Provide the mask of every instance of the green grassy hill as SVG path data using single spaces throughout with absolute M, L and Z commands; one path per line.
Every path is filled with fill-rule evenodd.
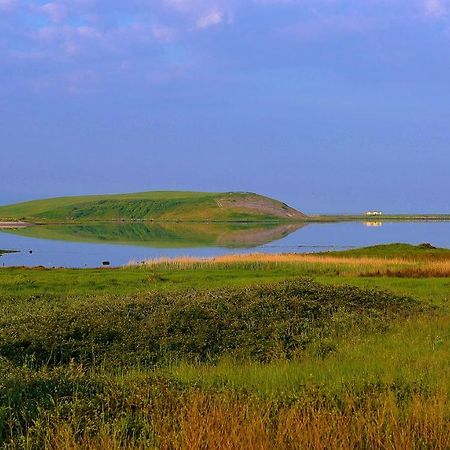
M 37 222 L 77 222 L 123 220 L 196 221 L 292 221 L 303 220 L 306 216 L 283 203 L 254 193 L 210 193 L 166 191 L 112 195 L 104 195 L 69 197 L 54 198 L 27 202 L 0 207 L 0 219 L 7 220 L 25 220 Z

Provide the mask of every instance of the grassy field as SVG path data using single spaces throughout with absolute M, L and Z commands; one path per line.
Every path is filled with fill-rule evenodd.
M 449 250 L 407 246 L 401 244 L 318 255 L 252 255 L 201 260 L 192 259 L 149 261 L 143 265 L 112 269 L 55 270 L 10 268 L 0 270 L 0 444 L 7 448 L 191 448 L 280 448 L 448 448 L 450 444 L 450 293 Z
M 33 201 L 0 207 L 0 219 L 7 220 L 24 220 L 41 223 L 76 222 L 131 220 L 193 221 L 261 221 L 288 221 L 301 220 L 306 216 L 278 201 L 259 195 L 251 193 L 210 193 L 175 191 L 156 191 L 130 194 L 84 196 L 55 198 Z

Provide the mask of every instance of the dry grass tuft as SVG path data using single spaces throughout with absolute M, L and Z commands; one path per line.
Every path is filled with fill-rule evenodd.
M 343 257 L 327 255 L 301 254 L 270 254 L 255 253 L 251 254 L 236 254 L 208 258 L 186 257 L 149 259 L 139 263 L 130 261 L 130 265 L 142 265 L 146 267 L 159 267 L 171 269 L 196 269 L 244 267 L 249 268 L 253 267 L 260 268 L 267 266 L 297 265 L 303 268 L 308 268 L 313 266 L 332 269 L 346 269 L 349 274 L 355 276 L 376 276 L 417 278 L 430 277 L 450 277 L 450 260 L 415 260 L 403 258 L 359 257 Z
M 348 398 L 341 407 L 317 405 L 303 406 L 297 404 L 279 407 L 269 401 L 235 399 L 223 394 L 210 394 L 195 392 L 182 399 L 177 410 L 141 410 L 141 414 L 147 414 L 152 430 L 151 436 L 142 440 L 126 433 L 119 423 L 112 425 L 101 425 L 95 433 L 86 432 L 78 436 L 75 428 L 66 423 L 53 424 L 46 437 L 44 449 L 145 449 L 152 448 L 193 450 L 206 449 L 295 449 L 302 448 L 316 450 L 327 448 L 339 449 L 360 448 L 383 449 L 410 449 L 417 448 L 444 449 L 450 446 L 449 408 L 445 395 L 439 395 L 429 398 L 418 395 L 413 397 L 406 407 L 400 409 L 393 394 L 386 393 L 361 405 L 357 398 Z
M 140 263 L 147 266 L 164 265 L 169 265 L 178 268 L 194 268 L 199 266 L 204 267 L 222 265 L 245 264 L 254 264 L 258 263 L 267 264 L 298 264 L 311 263 L 345 265 L 357 266 L 364 265 L 375 266 L 398 265 L 404 265 L 411 264 L 411 261 L 399 258 L 388 258 L 354 257 L 338 257 L 321 255 L 305 254 L 272 254 L 255 253 L 251 254 L 237 254 L 206 258 L 192 257 L 162 258 L 148 259 Z M 136 265 L 139 263 L 131 261 L 129 265 Z

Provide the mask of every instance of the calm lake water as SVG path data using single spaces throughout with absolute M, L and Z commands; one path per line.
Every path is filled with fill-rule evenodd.
M 416 244 L 428 242 L 435 246 L 450 248 L 450 222 L 390 222 L 386 223 L 368 222 L 342 222 L 338 223 L 311 223 L 301 226 L 289 225 L 263 226 L 212 224 L 189 225 L 173 224 L 157 225 L 135 224 L 114 225 L 110 224 L 49 226 L 40 226 L 17 230 L 0 230 L 0 249 L 18 250 L 18 253 L 7 254 L 0 257 L 0 266 L 92 267 L 100 267 L 104 261 L 109 261 L 111 266 L 125 265 L 131 261 L 140 261 L 150 258 L 188 256 L 209 257 L 223 254 L 261 252 L 269 253 L 294 252 L 300 253 L 352 248 L 378 244 L 398 242 Z

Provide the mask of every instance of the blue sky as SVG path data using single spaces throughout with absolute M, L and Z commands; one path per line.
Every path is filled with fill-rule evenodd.
M 306 212 L 357 212 L 375 208 L 390 212 L 450 212 L 450 0 L 111 0 L 66 0 L 44 1 L 0 0 L 0 204 L 48 196 L 175 189 L 218 191 L 253 191 L 279 198 Z

